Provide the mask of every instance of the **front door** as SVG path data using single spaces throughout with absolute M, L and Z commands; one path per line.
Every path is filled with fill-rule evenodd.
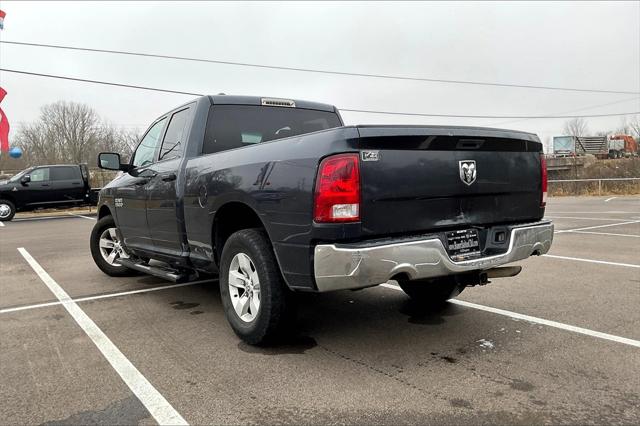
M 146 208 L 148 195 L 147 186 L 157 174 L 152 167 L 154 165 L 167 117 L 163 117 L 152 125 L 140 142 L 133 155 L 131 162 L 132 170 L 121 178 L 121 182 L 117 191 L 114 202 L 119 231 L 128 247 L 146 250 L 153 250 L 153 242 L 150 235 L 147 221 Z
M 22 189 L 24 192 L 23 197 L 25 205 L 32 205 L 45 206 L 46 204 L 50 204 L 54 197 L 54 195 L 51 187 L 50 174 L 50 167 L 40 167 L 34 169 L 29 173 L 30 177 L 30 181 Z
M 150 232 L 156 251 L 176 256 L 183 252 L 182 242 L 185 237 L 181 231 L 180 222 L 177 216 L 182 213 L 178 205 L 177 180 L 184 146 L 186 142 L 186 127 L 190 114 L 190 107 L 175 112 L 171 117 L 162 144 L 159 154 L 158 162 L 150 167 L 155 175 L 148 184 L 147 220 L 149 225 Z

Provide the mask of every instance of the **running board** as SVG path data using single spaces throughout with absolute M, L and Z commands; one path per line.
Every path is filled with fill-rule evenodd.
M 145 263 L 137 262 L 130 259 L 121 258 L 116 261 L 121 265 L 128 268 L 164 279 L 175 283 L 188 280 L 189 278 L 189 274 L 171 268 L 158 266 L 152 266 Z

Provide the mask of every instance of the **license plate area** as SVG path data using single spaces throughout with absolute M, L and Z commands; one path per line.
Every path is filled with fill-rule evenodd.
M 478 257 L 481 255 L 478 230 L 474 229 L 468 229 L 464 230 L 445 232 L 447 251 L 451 259 L 455 261 L 462 261 Z

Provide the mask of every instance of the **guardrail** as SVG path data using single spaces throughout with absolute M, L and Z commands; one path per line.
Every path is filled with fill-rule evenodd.
M 610 185 L 609 192 L 612 193 L 636 193 L 634 190 L 640 193 L 640 177 L 634 177 L 632 178 L 600 178 L 578 179 L 548 180 L 549 184 L 559 184 L 557 189 L 549 191 L 551 194 L 556 193 L 562 194 L 566 192 L 570 192 L 576 194 L 596 192 L 595 191 L 595 183 L 597 183 L 597 195 L 603 195 L 603 181 L 606 187 L 609 183 L 619 182 L 619 185 Z M 571 187 L 572 191 L 568 191 L 566 190 Z M 577 187 L 581 185 L 581 189 Z M 593 189 L 589 186 L 594 186 Z M 637 189 L 635 183 L 637 182 Z

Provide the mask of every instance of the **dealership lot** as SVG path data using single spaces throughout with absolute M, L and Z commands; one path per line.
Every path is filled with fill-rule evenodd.
M 546 215 L 556 223 L 555 241 L 549 256 L 527 259 L 522 273 L 514 279 L 497 279 L 487 286 L 471 288 L 443 308 L 427 310 L 414 305 L 393 284 L 360 291 L 300 295 L 298 319 L 293 337 L 275 348 L 254 348 L 239 342 L 224 318 L 215 279 L 175 286 L 152 277 L 108 278 L 95 267 L 88 249 L 88 237 L 95 218 L 70 214 L 42 219 L 19 218 L 0 227 L 0 414 L 3 423 L 155 423 L 159 421 L 201 423 L 446 423 L 450 424 L 613 423 L 638 424 L 640 415 L 640 196 L 551 198 Z

